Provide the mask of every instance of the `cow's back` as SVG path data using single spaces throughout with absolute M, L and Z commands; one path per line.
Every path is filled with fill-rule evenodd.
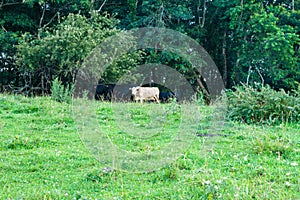
M 158 102 L 159 102 L 159 88 L 155 87 L 136 87 L 137 91 L 134 98 L 136 100 L 142 100 L 140 101 L 147 100 L 154 100 Z

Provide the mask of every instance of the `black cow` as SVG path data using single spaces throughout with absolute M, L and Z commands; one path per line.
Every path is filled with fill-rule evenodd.
M 129 89 L 138 85 L 134 84 L 98 84 L 96 88 L 95 99 L 98 100 L 113 101 L 111 100 L 118 101 L 128 101 L 132 100 L 131 96 L 131 92 Z
M 96 88 L 95 99 L 98 100 L 102 100 L 111 101 L 113 92 L 115 85 L 116 84 L 98 84 Z
M 160 92 L 159 95 L 159 100 L 162 102 L 169 102 L 171 98 L 175 99 L 176 97 L 175 93 L 171 92 Z
M 118 84 L 114 87 L 113 94 L 113 100 L 122 101 L 132 101 L 132 97 L 130 88 L 136 87 L 138 85 L 136 84 Z

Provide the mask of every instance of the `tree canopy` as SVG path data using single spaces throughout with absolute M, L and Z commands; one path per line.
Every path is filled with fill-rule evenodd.
M 0 4 L 0 47 L 0 68 L 1 88 L 8 85 L 22 91 L 31 88 L 38 88 L 45 92 L 50 91 L 50 82 L 57 77 L 65 83 L 73 82 L 84 59 L 93 48 L 106 38 L 125 30 L 143 27 L 164 27 L 178 31 L 192 38 L 202 45 L 212 57 L 222 75 L 225 85 L 229 88 L 244 83 L 251 85 L 260 84 L 267 84 L 276 89 L 282 88 L 288 91 L 298 88 L 300 80 L 300 2 L 292 0 L 269 1 L 265 0 L 252 0 L 248 1 L 238 0 L 131 0 L 121 1 L 111 0 L 91 1 L 87 0 L 81 1 L 76 0 L 66 1 L 31 0 L 27 1 L 13 0 L 2 0 Z M 102 76 L 104 82 L 115 82 L 124 74 L 139 64 L 156 63 L 167 64 L 186 76 L 195 89 L 205 91 L 205 84 L 202 77 L 193 70 L 189 63 L 178 55 L 169 52 L 152 49 L 144 49 L 126 54 L 113 63 Z

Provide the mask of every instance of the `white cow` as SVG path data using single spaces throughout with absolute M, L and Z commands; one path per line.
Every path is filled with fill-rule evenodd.
M 144 100 L 153 100 L 159 103 L 159 88 L 155 87 L 142 87 L 138 86 L 140 87 L 134 87 L 130 89 L 132 93 L 133 99 L 135 101 L 141 100 L 140 101 L 142 104 Z

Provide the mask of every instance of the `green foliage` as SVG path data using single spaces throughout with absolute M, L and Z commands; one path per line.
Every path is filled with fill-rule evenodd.
M 248 123 L 270 124 L 274 124 L 294 122 L 298 122 L 300 119 L 300 101 L 299 90 L 292 94 L 290 93 L 286 93 L 284 90 L 276 91 L 272 89 L 268 86 L 262 87 L 257 88 L 245 85 L 234 88 L 234 91 L 230 91 L 227 93 L 228 101 L 228 115 L 231 119 Z
M 67 85 L 69 86 L 64 86 L 61 81 L 58 80 L 58 78 L 55 78 L 52 83 L 51 92 L 51 98 L 56 101 L 61 102 L 71 103 L 72 99 L 72 97 L 74 90 L 74 85 L 72 84 Z
M 85 59 L 93 50 L 95 48 L 109 37 L 120 32 L 115 27 L 118 22 L 119 21 L 107 14 L 101 15 L 94 13 L 90 18 L 77 14 L 71 14 L 65 18 L 63 22 L 52 28 L 45 31 L 41 30 L 39 33 L 41 38 L 31 38 L 31 35 L 24 35 L 22 42 L 18 46 L 18 64 L 23 67 L 25 71 L 30 71 L 40 73 L 42 71 L 50 76 L 58 77 L 62 80 L 64 84 L 75 81 L 77 71 L 85 67 L 81 65 Z M 98 55 L 94 55 L 94 59 L 90 60 L 85 63 L 91 61 L 90 65 L 95 67 L 89 71 L 91 76 L 103 79 L 108 82 L 117 82 L 121 76 L 137 65 L 137 64 L 141 59 L 141 51 L 132 52 L 121 56 L 120 58 L 114 58 L 106 56 L 108 53 L 118 48 L 120 44 L 114 41 L 107 44 L 105 51 Z M 107 71 L 103 72 L 99 67 L 104 60 L 112 63 L 109 65 Z M 131 38 L 119 38 L 120 42 L 122 40 L 128 44 L 121 44 L 127 47 L 132 47 L 133 45 Z
M 9 31 L 7 32 L 0 30 L 0 52 L 2 52 L 2 56 L 0 56 L 0 88 L 2 84 L 3 85 L 6 85 L 11 84 L 17 86 L 19 86 L 18 77 L 16 74 L 17 70 L 15 66 L 16 64 L 16 59 L 15 55 L 16 53 L 16 49 L 15 45 L 17 44 L 19 39 L 19 35 L 17 33 Z
M 4 78 L 3 84 L 11 83 L 18 86 L 29 80 L 33 81 L 29 85 L 40 87 L 41 81 L 46 85 L 42 88 L 47 88 L 54 76 L 58 77 L 64 82 L 72 82 L 83 61 L 93 48 L 110 36 L 120 32 L 119 27 L 126 30 L 139 27 L 151 26 L 171 28 L 191 37 L 200 43 L 209 53 L 218 66 L 227 87 L 231 87 L 239 82 L 253 84 L 257 82 L 263 82 L 275 89 L 284 88 L 287 92 L 297 88 L 296 82 L 300 82 L 300 60 L 299 41 L 300 27 L 300 1 L 263 1 L 259 0 L 243 1 L 224 0 L 220 1 L 178 0 L 146 0 L 140 1 L 128 0 L 120 2 L 116 0 L 104 1 L 74 0 L 36 1 L 32 0 L 24 1 L 9 0 L 1 3 L 0 22 L 1 30 L 0 35 L 1 51 L 0 68 L 6 67 L 15 68 L 13 73 Z M 108 67 L 101 78 L 109 82 L 115 82 L 135 66 L 153 61 L 169 65 L 188 78 L 193 87 L 200 86 L 198 82 L 191 78 L 195 76 L 191 68 L 178 56 L 163 52 L 159 56 L 156 51 L 137 51 L 122 56 Z M 101 59 L 111 59 L 102 55 Z M 112 45 L 108 48 L 113 49 L 117 47 Z M 128 47 L 135 45 L 128 42 Z M 27 31 L 24 37 L 19 36 Z M 19 46 L 15 45 L 20 41 Z
M 230 19 L 229 29 L 232 31 L 230 36 L 233 40 L 234 46 L 230 56 L 236 56 L 232 69 L 231 78 L 236 82 L 252 83 L 257 82 L 263 82 L 270 85 L 276 89 L 283 88 L 286 90 L 296 89 L 295 81 L 299 81 L 299 55 L 299 46 L 300 42 L 299 37 L 299 24 L 288 22 L 295 17 L 291 15 L 292 11 L 282 5 L 265 5 L 260 1 L 252 1 L 248 3 L 238 4 L 231 8 L 227 13 Z
M 1 12 L 0 13 L 0 24 L 4 30 L 9 31 L 16 32 L 25 32 L 23 31 L 34 32 L 38 27 L 38 17 L 40 17 L 36 14 L 39 12 L 39 8 L 38 4 L 29 3 L 28 1 L 22 3 L 18 1 L 12 2 L 4 2 L 2 1 L 0 8 Z M 12 5 L 8 4 L 12 3 Z
M 141 50 L 136 50 L 138 51 L 133 51 L 122 55 L 118 58 L 117 58 L 108 66 L 107 67 L 101 76 L 101 80 L 104 80 L 104 82 L 111 83 L 135 83 L 138 79 L 139 75 L 139 71 L 135 74 L 132 73 L 135 67 L 137 67 L 141 62 L 143 58 L 144 52 Z M 129 43 L 128 42 L 128 46 L 132 46 L 135 44 Z M 128 38 L 129 42 L 131 38 Z
M 65 18 L 63 22 L 59 24 L 53 29 L 48 29 L 45 31 L 41 30 L 39 34 L 41 38 L 33 38 L 29 35 L 24 35 L 23 41 L 18 45 L 19 61 L 20 65 L 29 68 L 37 70 L 42 67 L 50 67 L 54 70 L 58 70 L 59 73 L 67 73 L 72 71 L 78 69 L 82 61 L 91 51 L 97 45 L 107 37 L 119 32 L 114 27 L 117 22 L 116 20 L 107 16 L 95 15 L 90 19 L 78 14 L 71 14 Z
M 258 154 L 267 154 L 272 155 L 277 157 L 279 156 L 284 158 L 288 157 L 292 152 L 293 154 L 293 149 L 296 145 L 296 141 L 293 141 L 286 137 L 286 135 L 277 135 L 265 134 L 267 135 L 262 135 L 254 139 L 252 145 L 253 151 L 257 153 Z

